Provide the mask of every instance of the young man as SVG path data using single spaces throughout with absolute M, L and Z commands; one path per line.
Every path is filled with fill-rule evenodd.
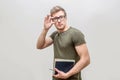
M 51 45 L 52 43 L 54 46 L 54 60 L 55 58 L 64 59 L 73 59 L 75 60 L 75 64 L 72 69 L 71 69 L 66 73 L 63 72 L 55 68 L 54 70 L 59 74 L 53 75 L 54 80 L 81 80 L 81 70 L 87 66 L 90 62 L 90 59 L 87 46 L 86 45 L 85 38 L 84 40 L 84 35 L 78 30 L 72 27 L 68 26 L 67 21 L 67 16 L 66 12 L 63 8 L 59 6 L 56 6 L 52 8 L 50 12 L 50 15 L 47 15 L 45 18 L 44 23 L 44 27 L 38 39 L 37 45 L 37 49 L 42 49 L 47 47 Z M 46 35 L 48 31 L 52 26 L 52 25 L 56 25 L 55 26 L 57 30 L 58 31 L 53 32 L 49 37 L 46 37 Z

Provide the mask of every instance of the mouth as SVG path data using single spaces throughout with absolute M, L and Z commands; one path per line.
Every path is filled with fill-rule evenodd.
M 62 26 L 64 24 L 58 24 L 58 26 Z

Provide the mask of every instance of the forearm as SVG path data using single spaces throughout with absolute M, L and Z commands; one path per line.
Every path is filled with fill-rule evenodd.
M 45 42 L 46 35 L 48 31 L 49 30 L 43 29 L 38 39 L 37 44 L 37 48 L 40 49 L 44 46 Z
M 67 74 L 69 76 L 71 76 L 77 73 L 78 73 L 90 63 L 90 59 L 88 58 L 84 59 L 80 59 L 75 65 Z

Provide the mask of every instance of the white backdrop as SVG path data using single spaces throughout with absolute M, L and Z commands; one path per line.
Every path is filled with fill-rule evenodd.
M 86 37 L 86 39 L 90 54 L 91 58 L 91 64 L 82 71 L 82 74 L 83 80 L 120 80 L 120 57 L 119 59 L 120 53 L 120 35 L 119 37 L 120 31 L 120 0 L 0 0 L 0 80 L 51 80 L 51 78 L 52 72 L 48 69 L 52 68 L 53 50 L 52 46 L 49 47 L 43 50 L 38 50 L 36 49 L 36 45 L 37 39 L 42 29 L 43 25 L 43 20 L 46 15 L 49 14 L 49 11 L 53 6 L 58 5 L 62 6 L 67 11 L 68 17 L 69 22 L 68 20 L 69 25 L 74 27 L 77 28 L 83 32 Z M 49 34 L 54 30 L 56 28 L 52 28 L 49 32 Z

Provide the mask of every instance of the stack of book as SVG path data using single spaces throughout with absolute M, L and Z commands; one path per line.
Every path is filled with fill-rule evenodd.
M 67 72 L 74 66 L 75 62 L 75 60 L 67 59 L 55 59 L 54 66 L 54 68 L 58 68 L 57 69 L 66 73 Z M 57 74 L 57 72 L 54 72 L 54 74 Z

